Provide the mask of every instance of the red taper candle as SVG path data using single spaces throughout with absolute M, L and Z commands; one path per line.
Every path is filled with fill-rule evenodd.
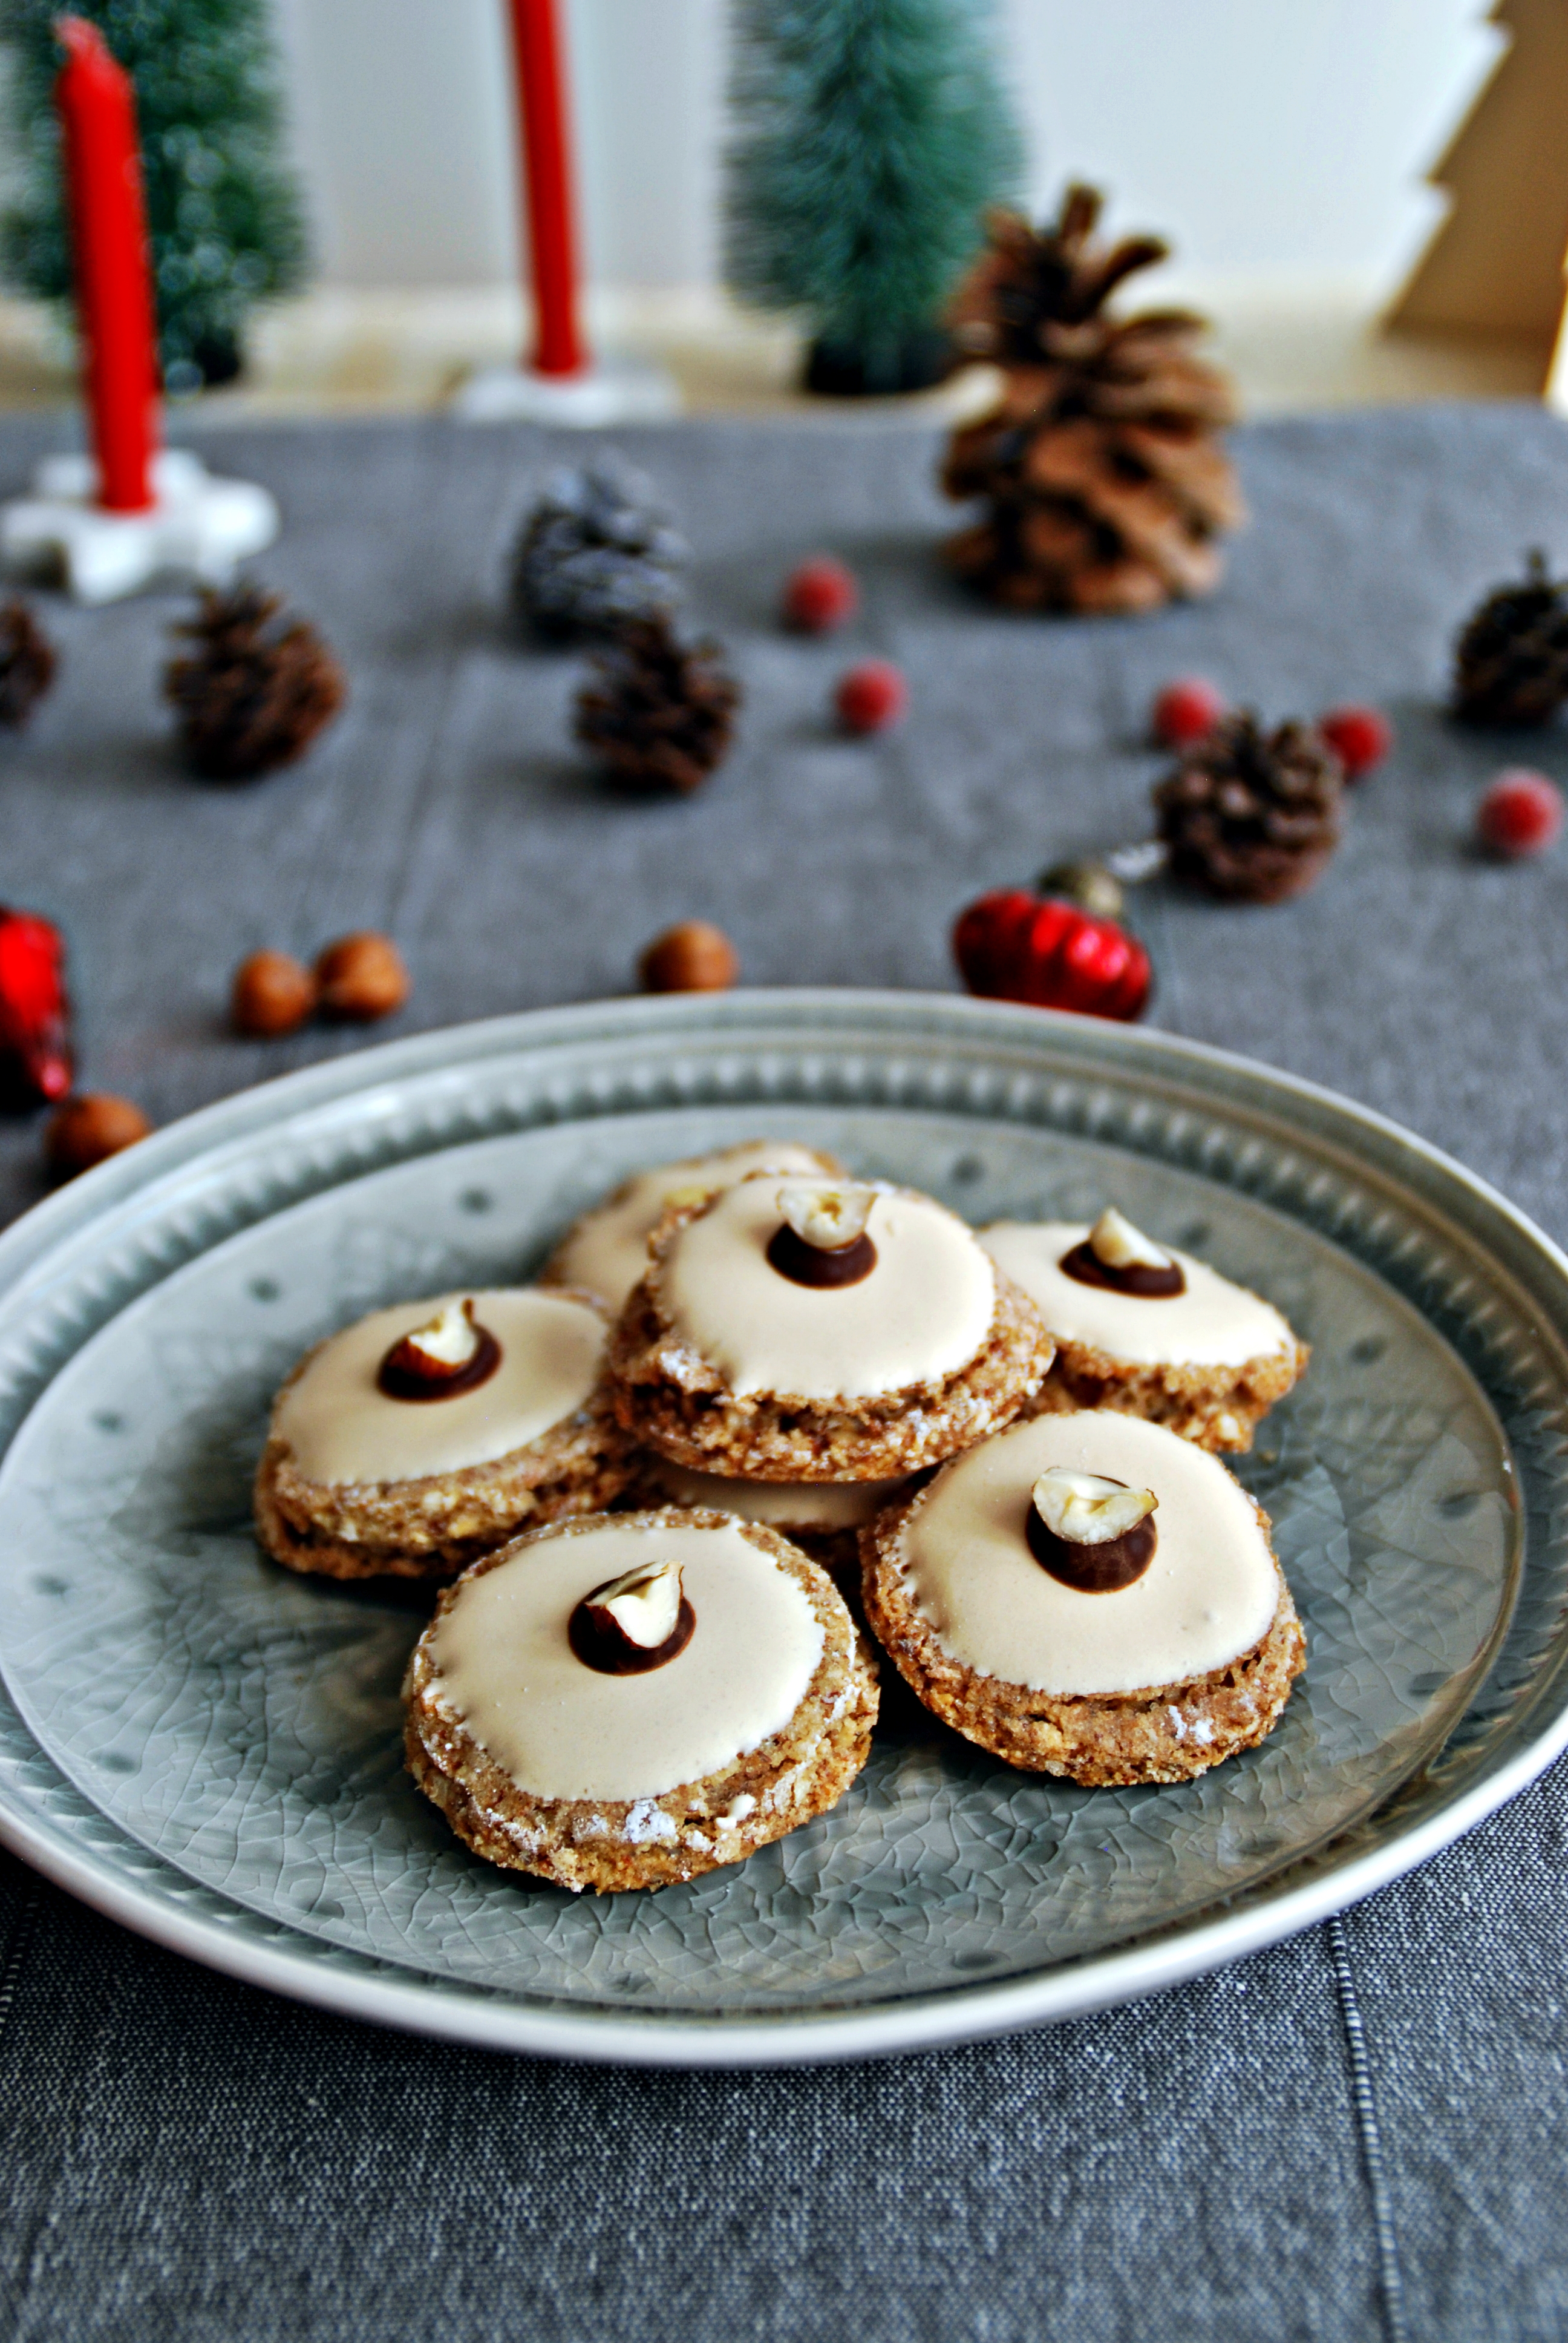
M 554 0 L 510 0 L 527 196 L 525 225 L 530 255 L 537 337 L 530 367 L 543 377 L 570 377 L 585 370 L 588 355 L 578 326 L 576 235 L 565 96 L 563 48 Z
M 134 91 L 129 76 L 115 60 L 95 24 L 67 15 L 57 20 L 54 31 L 68 57 L 55 85 L 63 132 L 85 387 L 99 476 L 99 505 L 109 511 L 146 511 L 154 504 L 149 468 L 158 440 L 156 344 Z

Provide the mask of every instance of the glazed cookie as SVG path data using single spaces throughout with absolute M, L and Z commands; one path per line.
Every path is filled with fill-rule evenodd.
M 964 1223 L 930 1197 L 884 1184 L 791 1180 L 758 1172 L 703 1202 L 673 1208 L 651 1242 L 651 1262 L 611 1338 L 610 1363 L 619 1419 L 644 1444 L 692 1469 L 749 1479 L 829 1482 L 893 1478 L 939 1462 L 1009 1422 L 1041 1385 L 1054 1346 L 1031 1302 L 996 1266 Z
M 603 1383 L 606 1321 L 587 1295 L 499 1288 L 454 1294 L 380 1310 L 317 1346 L 295 1369 L 277 1397 L 255 1490 L 259 1541 L 276 1559 L 295 1571 L 339 1577 L 448 1578 L 528 1524 L 603 1508 L 630 1478 L 629 1444 L 618 1428 Z
M 1036 1416 L 969 1452 L 862 1534 L 865 1612 L 875 1634 L 920 1702 L 964 1736 L 1012 1765 L 1094 1785 L 1184 1781 L 1263 1740 L 1278 1719 L 1305 1658 L 1304 1636 L 1270 1541 L 1268 1517 L 1216 1458 L 1161 1425 L 1108 1411 Z
M 1249 1450 L 1257 1423 L 1303 1373 L 1310 1353 L 1276 1308 L 1186 1253 L 1156 1245 L 1112 1209 L 1093 1224 L 999 1222 L 980 1232 L 980 1239 L 1000 1268 L 1031 1297 L 1058 1341 L 1054 1365 L 1033 1405 L 1036 1411 L 1105 1407 L 1159 1422 L 1211 1451 Z
M 647 1492 L 647 1503 L 709 1509 L 769 1525 L 824 1565 L 855 1608 L 859 1599 L 859 1532 L 884 1508 L 910 1492 L 905 1477 L 884 1481 L 836 1483 L 791 1483 L 741 1480 L 695 1471 L 648 1453 L 640 1462 L 636 1490 Z
M 567 1232 L 541 1272 L 541 1283 L 581 1289 L 601 1299 L 612 1318 L 618 1314 L 648 1266 L 648 1241 L 671 1205 L 694 1203 L 759 1170 L 804 1177 L 841 1176 L 842 1169 L 831 1156 L 794 1142 L 759 1141 L 646 1171 L 626 1182 L 602 1205 L 584 1215 Z
M 877 1710 L 876 1669 L 828 1574 L 773 1531 L 708 1511 L 671 1509 L 568 1522 L 528 1534 L 480 1562 L 442 1596 L 437 1614 L 416 1647 L 406 1681 L 407 1765 L 467 1846 L 488 1860 L 578 1891 L 662 1886 L 739 1860 L 835 1805 L 864 1764 Z

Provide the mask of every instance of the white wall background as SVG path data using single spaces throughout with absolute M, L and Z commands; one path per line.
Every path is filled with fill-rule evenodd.
M 1157 228 L 1175 245 L 1183 274 L 1275 287 L 1329 280 L 1392 287 L 1430 231 L 1439 203 L 1422 181 L 1498 47 L 1484 0 L 1002 0 L 998 24 L 1031 147 L 1034 206 L 1043 211 L 1068 175 L 1085 176 L 1114 192 L 1114 224 Z M 482 286 L 507 280 L 516 268 L 509 68 L 501 0 L 276 0 L 297 140 L 327 284 L 357 287 Z M 567 15 L 589 267 L 601 284 L 693 287 L 715 282 L 727 12 L 723 0 L 568 0 Z

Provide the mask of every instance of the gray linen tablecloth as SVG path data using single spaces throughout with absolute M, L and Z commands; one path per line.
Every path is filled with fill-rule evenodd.
M 671 495 L 697 548 L 695 608 L 728 642 L 748 693 L 739 747 L 707 796 L 677 805 L 608 797 L 566 739 L 578 661 L 511 641 L 498 612 L 498 567 L 515 514 L 552 447 L 529 432 L 406 422 L 211 431 L 208 456 L 279 494 L 286 534 L 259 568 L 318 619 L 350 672 L 348 711 L 305 768 L 246 792 L 202 789 L 178 770 L 156 684 L 176 599 L 152 597 L 92 616 L 46 602 L 65 657 L 61 684 L 26 738 L 0 750 L 0 897 L 56 914 L 70 935 L 85 1081 L 135 1094 L 160 1121 L 353 1041 L 245 1044 L 224 1031 L 229 968 L 263 942 L 305 951 L 357 925 L 393 930 L 417 981 L 398 1030 L 626 990 L 637 946 L 677 916 L 709 914 L 731 930 L 751 981 L 946 987 L 950 920 L 970 894 L 1146 830 L 1145 709 L 1161 680 L 1196 669 L 1273 718 L 1370 695 L 1399 722 L 1393 760 L 1357 798 L 1344 852 L 1313 895 L 1281 910 L 1219 910 L 1151 890 L 1138 910 L 1159 964 L 1158 1022 L 1343 1090 L 1451 1150 L 1568 1240 L 1568 850 L 1514 870 L 1478 860 L 1468 834 L 1478 784 L 1513 755 L 1568 778 L 1568 734 L 1508 744 L 1458 735 L 1439 713 L 1449 645 L 1460 616 L 1535 542 L 1568 563 L 1568 435 L 1533 409 L 1496 406 L 1288 421 L 1237 436 L 1253 521 L 1211 603 L 1132 622 L 1050 625 L 970 606 L 941 578 L 930 435 L 867 421 L 694 425 L 624 439 Z M 848 2069 L 695 2077 L 571 2069 L 397 2038 L 268 1998 L 142 1945 L 8 1865 L 0 1878 L 0 2092 L 8 2136 L 0 2276 L 6 2333 L 31 2338 L 907 2338 L 1559 2337 L 1568 2324 L 1568 2226 L 1563 2221 L 1566 1766 L 1436 1862 L 1337 1921 L 1226 1972 L 1124 2011 L 994 2044 Z M 771 619 L 781 570 L 819 544 L 858 565 L 867 608 L 847 644 L 788 639 Z M 829 682 L 853 647 L 896 657 L 914 689 L 908 728 L 870 746 L 837 739 L 823 717 Z M 36 1128 L 0 1139 L 0 1202 L 18 1210 L 38 1192 Z M 0 431 L 0 485 L 13 487 L 67 426 L 30 420 Z

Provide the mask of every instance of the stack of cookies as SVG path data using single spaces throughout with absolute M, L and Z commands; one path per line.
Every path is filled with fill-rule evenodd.
M 407 1751 L 413 1775 L 477 1854 L 577 1890 L 659 1886 L 734 1861 L 833 1806 L 866 1761 L 878 1706 L 876 1643 L 933 1715 L 1009 1764 L 1093 1785 L 1185 1780 L 1268 1734 L 1304 1661 L 1303 1638 L 1260 1509 L 1221 1463 L 1302 1373 L 1307 1353 L 1272 1306 L 1106 1211 L 1093 1225 L 1004 1223 L 977 1233 L 940 1203 L 795 1143 L 759 1141 L 640 1174 L 564 1234 L 536 1287 L 448 1294 L 377 1312 L 317 1346 L 281 1391 L 256 1484 L 261 1542 L 286 1567 L 338 1577 L 401 1575 L 445 1587 L 408 1669 Z

